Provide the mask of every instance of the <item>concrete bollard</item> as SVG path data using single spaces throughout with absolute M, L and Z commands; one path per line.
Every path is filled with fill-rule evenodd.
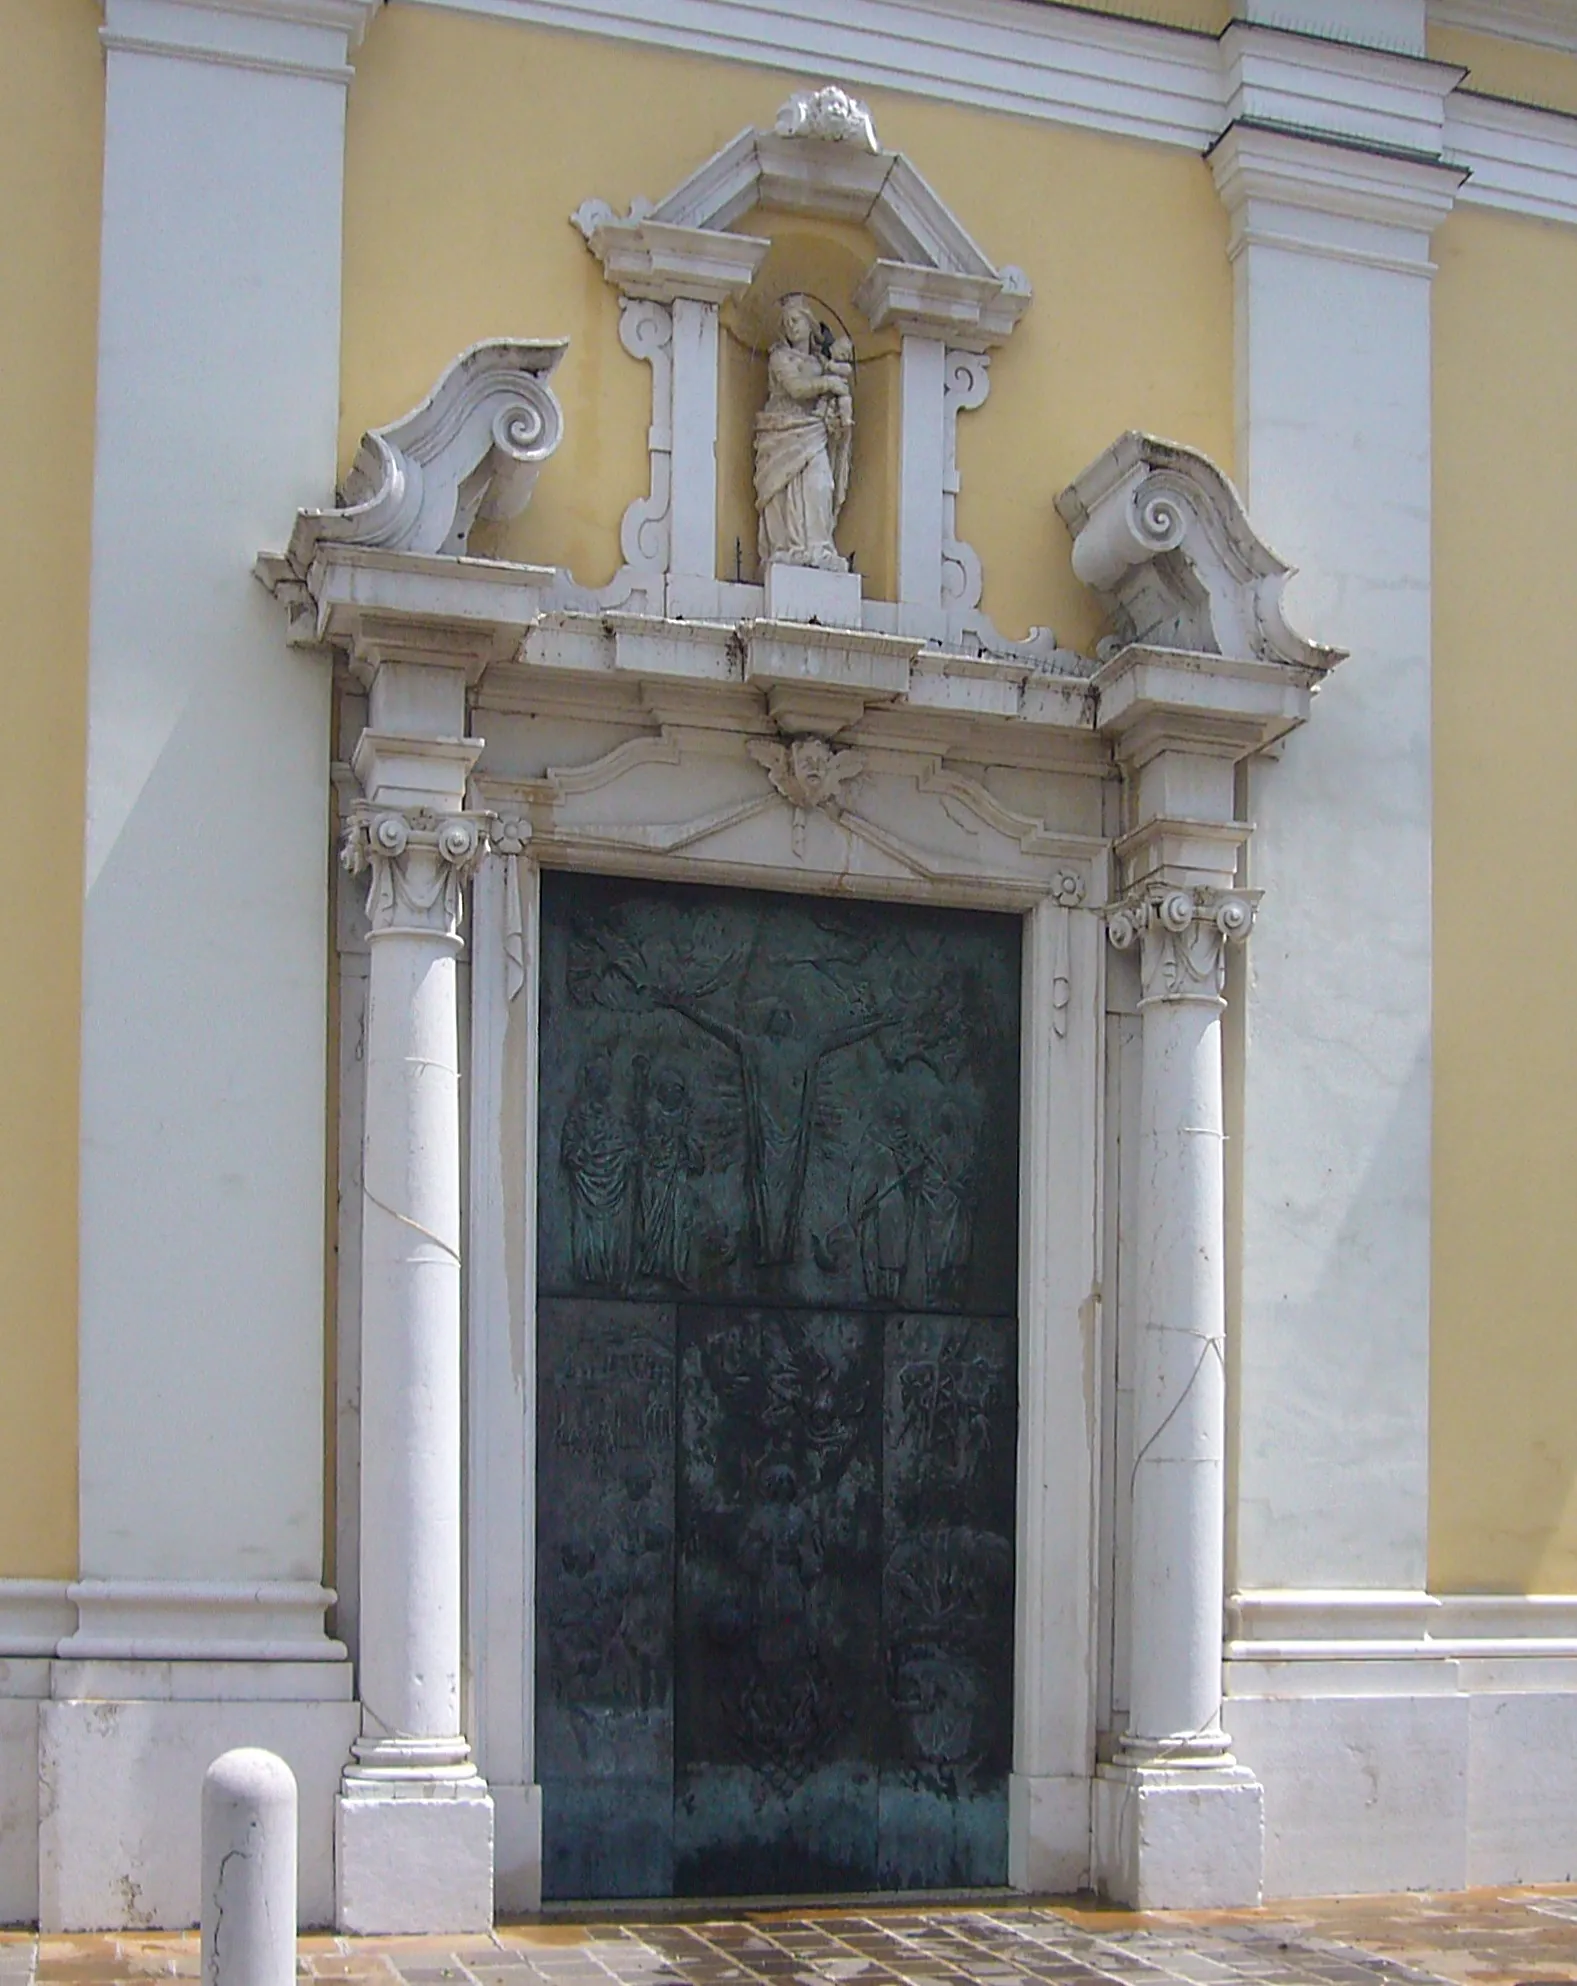
M 294 1986 L 296 1959 L 297 1868 L 297 1786 L 289 1766 L 276 1755 L 258 1748 L 239 1748 L 223 1754 L 209 1766 L 203 1782 L 201 1820 L 202 1893 L 201 1956 L 203 1986 Z

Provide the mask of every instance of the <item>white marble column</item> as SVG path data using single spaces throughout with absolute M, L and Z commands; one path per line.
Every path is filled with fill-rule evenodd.
M 1225 1353 L 1223 1102 L 1221 1030 L 1224 946 L 1246 935 L 1253 911 L 1246 898 L 1170 888 L 1115 912 L 1109 927 L 1114 945 L 1139 948 L 1141 966 L 1142 1060 L 1138 1211 L 1138 1358 L 1132 1498 L 1132 1645 L 1129 1724 L 1121 1756 L 1139 1763 L 1220 1760 L 1228 1751 L 1220 1719 L 1223 1568 Z
M 1138 1907 L 1241 1905 L 1259 1901 L 1263 1822 L 1260 1788 L 1234 1761 L 1221 1723 L 1225 1459 L 1225 1326 L 1222 1014 L 1226 946 L 1247 936 L 1254 914 L 1252 899 L 1232 892 L 1151 881 L 1134 892 L 1110 915 L 1109 934 L 1118 950 L 1138 950 L 1141 977 L 1142 1063 L 1135 1260 L 1138 1280 L 1132 1486 L 1129 1721 L 1115 1761 L 1096 1791 L 1098 1861 L 1109 1888 Z
M 354 873 L 366 873 L 370 948 L 366 1053 L 361 1317 L 361 1562 L 358 1690 L 363 1730 L 347 1768 L 337 1815 L 337 1924 L 360 1934 L 486 1928 L 492 1922 L 493 1811 L 461 1724 L 461 1280 L 457 962 L 464 885 L 484 845 L 480 818 L 463 810 L 465 781 L 480 746 L 460 736 L 465 678 L 458 672 L 387 664 L 373 684 L 372 724 L 426 710 L 430 726 L 448 738 L 368 728 L 353 755 L 366 798 L 355 806 L 344 860 Z M 453 702 L 448 722 L 430 723 L 440 705 Z

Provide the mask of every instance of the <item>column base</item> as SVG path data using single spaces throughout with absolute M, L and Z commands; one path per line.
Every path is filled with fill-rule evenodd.
M 407 1788 L 386 1780 L 358 1780 L 348 1773 L 335 1806 L 335 1924 L 339 1932 L 358 1935 L 473 1932 L 491 1929 L 493 1917 L 494 1808 L 485 1783 L 480 1777 L 440 1781 L 415 1779 Z
M 1102 1764 L 1093 1785 L 1093 1840 L 1096 1887 L 1102 1894 L 1137 1909 L 1253 1908 L 1262 1901 L 1264 1857 L 1263 1791 L 1251 1771 L 1229 1761 L 1215 1765 L 1178 1766 Z

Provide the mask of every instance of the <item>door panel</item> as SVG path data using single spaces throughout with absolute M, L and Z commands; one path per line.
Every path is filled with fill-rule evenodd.
M 550 875 L 544 879 L 539 1305 L 538 1774 L 544 1789 L 545 1892 L 555 1897 L 733 1894 L 995 1884 L 1004 1881 L 1012 1689 L 1019 929 L 1015 919 Z

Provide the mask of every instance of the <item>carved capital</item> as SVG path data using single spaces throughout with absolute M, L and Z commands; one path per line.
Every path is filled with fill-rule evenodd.
M 458 944 L 464 886 L 488 843 L 488 815 L 466 812 L 439 812 L 426 808 L 391 808 L 360 801 L 352 808 L 340 859 L 350 875 L 368 875 L 367 912 L 372 936 L 421 936 Z
M 1226 945 L 1246 941 L 1257 911 L 1258 893 L 1177 888 L 1149 883 L 1108 910 L 1108 937 L 1117 950 L 1138 950 L 1143 1001 L 1219 1000 L 1224 988 Z

